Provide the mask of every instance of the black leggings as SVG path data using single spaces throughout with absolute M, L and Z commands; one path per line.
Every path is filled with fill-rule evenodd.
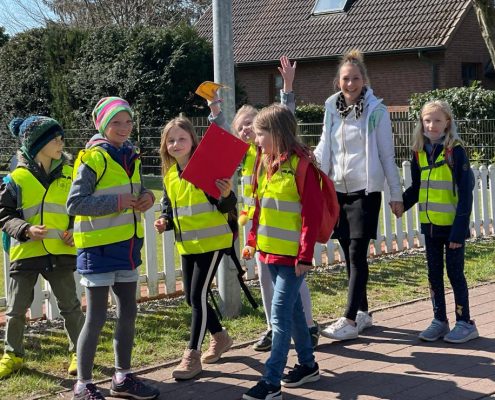
M 202 254 L 182 255 L 182 269 L 184 290 L 186 301 L 192 308 L 192 317 L 189 349 L 194 349 L 200 352 L 206 329 L 212 334 L 222 331 L 222 327 L 216 314 L 212 307 L 208 303 L 207 298 L 208 290 L 214 277 L 224 252 L 225 251 L 221 250 Z
M 367 286 L 369 271 L 367 260 L 368 247 L 370 239 L 358 238 L 360 239 L 338 239 L 345 256 L 346 266 L 349 283 L 347 306 L 344 316 L 351 320 L 355 320 L 358 310 L 363 311 L 368 311 Z

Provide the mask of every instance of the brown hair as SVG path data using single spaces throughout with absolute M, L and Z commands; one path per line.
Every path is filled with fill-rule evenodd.
M 199 143 L 199 140 L 196 134 L 194 127 L 189 119 L 185 117 L 179 116 L 169 121 L 162 130 L 160 146 L 160 154 L 162 162 L 162 173 L 164 177 L 170 167 L 176 163 L 176 160 L 168 153 L 167 146 L 167 139 L 170 132 L 172 128 L 177 127 L 182 129 L 190 134 L 192 142 L 191 155 L 193 154 Z
M 313 159 L 312 153 L 310 149 L 300 141 L 298 134 L 298 125 L 295 117 L 288 107 L 278 104 L 273 104 L 262 109 L 257 115 L 253 123 L 254 130 L 263 130 L 271 135 L 273 142 L 273 154 L 263 154 L 263 164 L 266 169 L 268 176 L 271 176 L 281 164 L 282 157 L 289 157 L 294 153 L 307 156 L 311 159 Z
M 334 79 L 334 87 L 340 91 L 339 85 L 340 75 L 341 68 L 345 65 L 349 63 L 358 67 L 361 73 L 365 85 L 369 85 L 370 83 L 368 74 L 366 66 L 364 63 L 364 58 L 362 52 L 358 49 L 355 48 L 350 50 L 344 54 L 341 58 L 337 69 L 337 73 Z

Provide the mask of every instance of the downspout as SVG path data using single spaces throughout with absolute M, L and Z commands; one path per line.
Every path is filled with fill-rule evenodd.
M 434 90 L 438 88 L 439 75 L 438 70 L 438 61 L 435 61 L 430 58 L 426 55 L 425 51 L 419 49 L 418 54 L 418 58 L 421 62 L 422 61 L 431 66 L 431 74 L 432 90 Z

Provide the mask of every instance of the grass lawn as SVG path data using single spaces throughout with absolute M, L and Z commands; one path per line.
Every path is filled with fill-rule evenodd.
M 66 343 L 65 334 L 56 330 L 51 330 L 44 335 L 30 335 L 26 337 L 27 367 L 0 384 L 0 398 L 28 398 L 38 394 L 53 393 L 71 385 L 65 373 L 67 364 Z M 137 320 L 133 365 L 136 369 L 165 362 L 179 357 L 187 344 L 190 309 L 182 303 L 176 307 L 160 307 L 157 311 L 140 313 Z M 371 309 L 397 303 L 428 295 L 428 289 L 424 254 L 416 251 L 376 259 L 371 262 L 368 291 Z M 321 322 L 340 316 L 345 306 L 347 290 L 347 282 L 345 268 L 320 268 L 309 274 L 308 281 L 312 296 L 314 317 Z M 470 286 L 495 280 L 495 238 L 474 241 L 467 244 L 466 263 L 466 275 Z M 238 343 L 257 338 L 265 328 L 265 319 L 262 310 L 254 310 L 244 301 L 241 316 L 235 319 L 222 321 Z M 112 336 L 115 321 L 109 320 L 104 329 L 97 351 L 94 374 L 95 380 L 111 376 L 113 363 Z M 261 304 L 259 289 L 253 288 L 253 293 Z

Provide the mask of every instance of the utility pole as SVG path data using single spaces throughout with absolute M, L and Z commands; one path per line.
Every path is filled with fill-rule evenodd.
M 235 112 L 235 85 L 233 51 L 232 14 L 232 0 L 213 0 L 212 6 L 213 16 L 213 45 L 214 67 L 214 81 L 220 83 L 227 85 L 230 89 L 222 90 L 222 96 L 224 100 L 222 110 L 225 116 L 227 124 L 232 122 Z M 240 286 L 237 279 L 237 270 L 228 256 L 224 256 L 220 264 L 217 276 L 218 286 L 221 300 L 220 307 L 222 314 L 226 317 L 234 317 L 240 314 Z M 233 191 L 237 194 L 237 173 L 234 177 Z M 237 240 L 234 247 L 237 252 L 239 248 Z

